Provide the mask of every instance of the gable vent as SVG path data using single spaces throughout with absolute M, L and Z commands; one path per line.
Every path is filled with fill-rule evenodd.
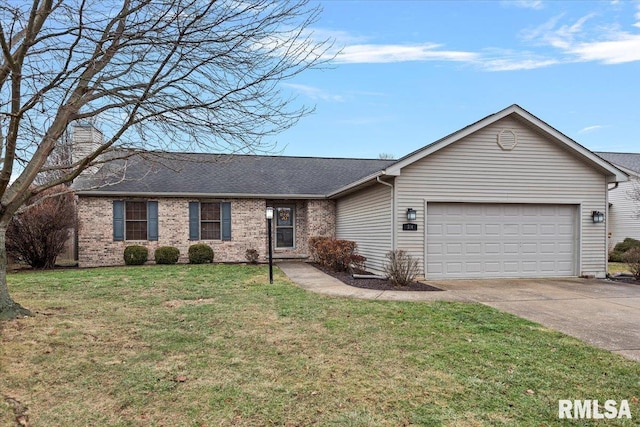
M 517 139 L 517 135 L 515 131 L 510 129 L 503 129 L 498 133 L 497 138 L 497 143 L 502 150 L 508 151 L 513 150 L 516 146 L 518 141 Z

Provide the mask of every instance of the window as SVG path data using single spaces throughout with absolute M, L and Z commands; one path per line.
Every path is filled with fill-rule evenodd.
M 189 239 L 193 241 L 200 240 L 219 240 L 226 241 L 231 240 L 231 202 L 201 202 L 195 201 L 189 203 Z
M 127 201 L 125 204 L 125 215 L 126 213 L 125 222 L 126 229 L 125 236 L 125 240 L 147 240 L 147 206 L 146 202 L 137 202 Z
M 208 203 L 200 203 L 200 238 L 203 240 L 220 240 L 221 236 L 221 226 L 220 203 Z
M 158 241 L 158 201 L 133 201 L 115 200 L 113 203 L 113 237 L 114 241 L 132 240 L 141 240 Z
M 275 214 L 276 244 L 276 248 L 293 248 L 295 240 L 294 225 L 294 213 L 295 209 L 292 207 L 275 207 Z

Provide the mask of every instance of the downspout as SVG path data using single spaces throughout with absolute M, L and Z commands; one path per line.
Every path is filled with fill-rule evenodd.
M 605 219 L 606 217 L 605 226 L 605 277 L 609 276 L 608 275 L 608 256 L 610 244 L 610 230 L 609 226 L 610 216 L 610 210 L 608 192 L 614 190 L 619 187 L 619 182 L 615 182 L 613 187 L 609 188 L 607 184 L 608 190 L 605 194 Z
M 396 244 L 395 222 L 394 189 L 394 185 L 387 182 L 381 180 L 379 175 L 375 178 L 379 184 L 385 185 L 391 188 L 390 203 L 391 211 L 391 246 L 390 251 L 395 250 Z

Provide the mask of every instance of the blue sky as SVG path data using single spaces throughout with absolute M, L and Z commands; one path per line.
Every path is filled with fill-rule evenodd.
M 517 104 L 593 151 L 640 152 L 640 1 L 463 1 L 320 1 L 323 11 L 313 29 L 315 38 L 332 37 L 341 51 L 328 69 L 307 71 L 285 83 L 285 90 L 297 96 L 298 101 L 316 107 L 316 111 L 276 138 L 283 155 L 376 158 L 382 152 L 399 157 L 512 104 Z

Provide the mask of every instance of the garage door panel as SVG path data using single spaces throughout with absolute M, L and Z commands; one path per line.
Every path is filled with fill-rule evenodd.
M 498 224 L 486 224 L 485 227 L 485 235 L 490 235 L 499 236 L 501 233 L 501 226 Z
M 432 255 L 441 255 L 442 253 L 443 248 L 443 244 L 439 243 L 435 244 L 434 243 L 430 243 L 428 244 L 427 245 L 427 252 Z
M 426 265 L 428 278 L 505 277 L 571 276 L 575 274 L 576 220 L 576 206 L 565 205 L 469 204 L 459 203 L 429 203 L 427 207 L 427 244 Z
M 427 226 L 427 231 L 428 235 L 439 236 L 437 235 L 442 235 L 442 225 L 439 224 L 435 225 L 432 224 Z

